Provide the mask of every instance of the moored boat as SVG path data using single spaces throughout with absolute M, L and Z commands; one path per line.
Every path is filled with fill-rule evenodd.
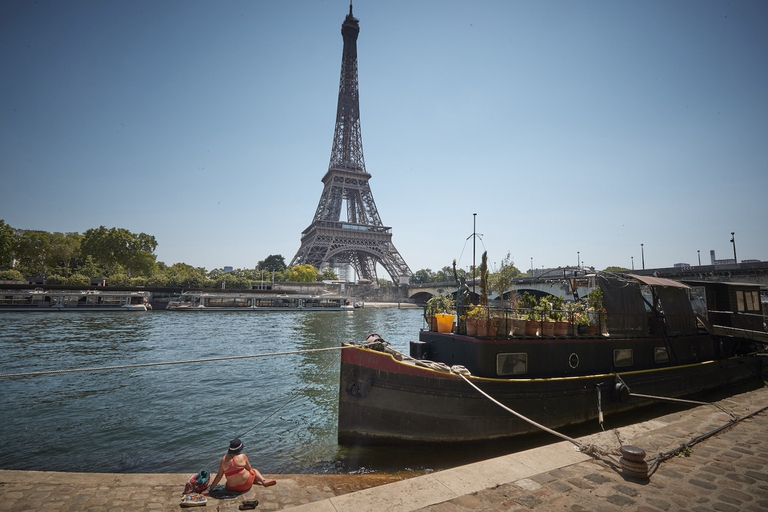
M 532 312 L 515 309 L 487 309 L 487 322 L 495 325 L 495 332 L 468 335 L 462 313 L 453 332 L 420 331 L 419 340 L 411 342 L 411 355 L 400 354 L 374 335 L 361 345 L 347 345 L 342 352 L 339 395 L 338 436 L 340 444 L 364 442 L 461 442 L 504 438 L 536 431 L 537 427 L 502 408 L 489 398 L 548 428 L 560 428 L 603 418 L 653 403 L 658 398 L 676 398 L 764 377 L 767 372 L 761 358 L 756 356 L 768 340 L 763 323 L 758 286 L 723 283 L 682 283 L 665 279 L 601 273 L 594 277 L 601 293 L 602 307 L 587 313 L 595 329 L 579 331 L 575 322 L 581 314 L 572 308 L 562 312 L 569 327 L 555 335 L 543 325 L 548 319 L 538 318 L 539 327 L 525 331 L 517 328 L 515 320 Z
M 250 312 L 259 311 L 350 311 L 355 308 L 347 298 L 332 296 L 291 295 L 283 294 L 279 295 L 271 294 L 255 295 L 251 294 L 222 292 L 188 292 L 182 294 L 178 299 L 169 302 L 166 309 L 170 311 L 197 311 L 201 312 L 226 311 Z
M 148 301 L 149 293 L 137 291 L 112 291 L 90 290 L 69 291 L 63 290 L 47 290 L 39 288 L 24 290 L 0 290 L 0 311 L 21 312 L 43 312 L 128 311 L 132 312 L 145 311 L 151 308 Z

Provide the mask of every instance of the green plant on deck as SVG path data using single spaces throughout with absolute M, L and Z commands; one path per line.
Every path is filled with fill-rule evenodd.
M 535 297 L 526 291 L 523 294 L 518 303 L 519 311 L 520 316 L 525 319 L 534 321 L 539 320 L 538 314 L 536 310 L 538 303 Z
M 594 311 L 602 311 L 603 307 L 603 295 L 602 290 L 598 287 L 588 293 L 587 300 L 588 306 Z
M 487 307 L 480 305 L 474 305 L 468 310 L 466 314 L 467 318 L 478 319 L 483 319 L 487 317 Z
M 564 299 L 559 296 L 550 296 L 549 298 L 552 308 L 549 314 L 550 315 L 550 319 L 557 322 L 561 322 L 565 320 L 564 305 Z
M 441 293 L 432 297 L 427 301 L 425 314 L 428 316 L 432 316 L 441 313 L 449 314 L 455 312 L 455 303 L 452 296 Z
M 573 320 L 575 325 L 579 325 L 588 326 L 590 325 L 590 320 L 587 312 L 583 311 L 578 311 L 574 313 Z
M 539 319 L 545 321 L 550 321 L 553 310 L 552 304 L 550 301 L 550 296 L 545 296 L 540 298 L 538 303 L 535 308 L 537 311 Z

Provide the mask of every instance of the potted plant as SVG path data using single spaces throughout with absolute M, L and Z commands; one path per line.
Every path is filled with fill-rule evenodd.
M 586 335 L 589 333 L 590 321 L 588 314 L 585 310 L 581 310 L 574 312 L 574 324 L 576 327 L 578 335 Z
M 436 313 L 440 311 L 440 305 L 441 299 L 437 296 L 432 296 L 427 302 L 425 307 L 424 316 L 430 331 L 437 331 L 436 316 L 435 318 Z
M 554 323 L 554 336 L 559 337 L 563 337 L 567 334 L 568 328 L 568 323 L 565 318 L 564 305 L 564 298 L 557 296 L 552 296 L 551 299 L 552 309 L 549 314 L 551 319 Z
M 567 326 L 567 330 L 570 335 L 576 335 L 576 331 L 575 316 L 579 311 L 579 303 L 571 301 L 565 301 L 563 306 L 564 314 L 564 318 L 566 322 Z
M 607 316 L 605 308 L 603 306 L 603 294 L 601 289 L 598 287 L 588 293 L 587 302 L 589 307 L 591 320 L 591 335 L 599 328 L 602 334 L 607 334 Z
M 551 316 L 553 309 L 552 304 L 550 301 L 550 296 L 540 298 L 538 306 L 538 315 L 541 322 L 541 336 L 550 337 L 554 336 L 554 331 L 555 323 Z
M 425 311 L 425 318 L 426 318 L 431 330 L 441 332 L 451 332 L 454 318 L 455 306 L 452 296 L 441 293 L 436 296 L 434 296 L 427 301 L 427 305 Z
M 487 317 L 486 307 L 479 305 L 474 305 L 467 311 L 466 318 L 466 326 L 467 336 L 478 336 L 478 325 L 481 320 L 485 321 Z M 487 335 L 487 323 L 484 327 L 484 335 Z
M 524 292 L 520 304 L 522 307 L 521 312 L 522 318 L 525 318 L 526 322 L 524 332 L 524 336 L 538 336 L 540 326 L 539 322 L 540 320 L 536 298 L 527 292 Z

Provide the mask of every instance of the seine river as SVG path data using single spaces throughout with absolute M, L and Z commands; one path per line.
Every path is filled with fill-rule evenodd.
M 2 433 L 0 437 L 0 469 L 99 472 L 193 473 L 203 469 L 214 471 L 231 438 L 241 436 L 253 465 L 268 474 L 386 472 L 420 472 L 442 469 L 560 440 L 547 434 L 467 446 L 347 447 L 336 444 L 339 350 L 307 351 L 340 346 L 341 342 L 364 341 L 369 333 L 378 333 L 395 348 L 407 353 L 410 341 L 416 339 L 423 324 L 421 309 L 367 308 L 350 312 L 202 313 L 156 311 L 143 313 L 0 313 L 0 350 L 3 355 L 2 374 L 185 361 L 297 351 L 302 353 L 216 361 L 0 378 Z M 569 434 L 575 437 L 600 430 L 596 423 Z M 644 419 L 634 413 L 627 423 Z M 665 412 L 656 406 L 652 412 Z
M 230 439 L 241 434 L 252 464 L 268 474 L 419 470 L 451 463 L 427 461 L 422 455 L 413 454 L 414 468 L 399 450 L 376 448 L 344 448 L 336 443 L 339 350 L 244 359 L 46 375 L 0 378 L 2 431 L 0 438 L 0 469 L 103 472 L 195 472 L 201 469 L 214 470 Z M 409 340 L 416 339 L 423 322 L 421 309 L 367 308 L 348 312 L 178 313 L 161 311 L 142 313 L 0 313 L 0 350 L 3 355 L 2 374 L 192 360 L 337 347 L 343 342 L 362 341 L 374 331 L 400 350 L 408 352 Z

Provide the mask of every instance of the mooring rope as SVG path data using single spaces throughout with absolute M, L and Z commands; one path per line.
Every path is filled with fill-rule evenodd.
M 528 418 L 508 407 L 489 395 L 472 382 L 463 374 L 458 374 L 463 380 L 484 396 L 505 410 L 511 413 L 520 419 L 542 430 L 572 443 L 581 449 L 580 443 L 574 439 L 551 429 Z
M 718 408 L 723 412 L 729 415 L 733 420 L 737 420 L 739 418 L 727 409 L 716 402 L 706 402 L 691 400 L 667 397 L 649 395 L 631 392 L 631 390 L 621 378 L 618 374 L 614 373 L 615 377 L 629 390 L 629 396 L 634 396 L 640 398 L 644 398 L 662 401 L 665 401 L 677 403 L 682 403 L 696 405 L 710 405 Z
M 719 433 L 724 430 L 733 426 L 740 422 L 753 417 L 762 412 L 768 410 L 768 405 L 739 418 L 735 419 L 728 423 L 701 435 L 695 437 L 690 440 L 667 452 L 660 453 L 650 460 L 648 467 L 648 478 L 654 472 L 662 462 L 672 457 L 702 441 Z
M 352 347 L 350 345 L 342 345 L 344 346 L 277 352 L 235 356 L 226 356 L 220 357 L 189 360 L 158 362 L 129 364 L 99 367 L 77 368 L 28 372 L 0 374 L 0 378 L 23 377 L 72 373 L 85 372 L 108 371 L 122 369 L 138 368 L 173 365 L 192 364 L 212 362 L 245 359 L 310 353 L 337 350 L 341 350 Z

